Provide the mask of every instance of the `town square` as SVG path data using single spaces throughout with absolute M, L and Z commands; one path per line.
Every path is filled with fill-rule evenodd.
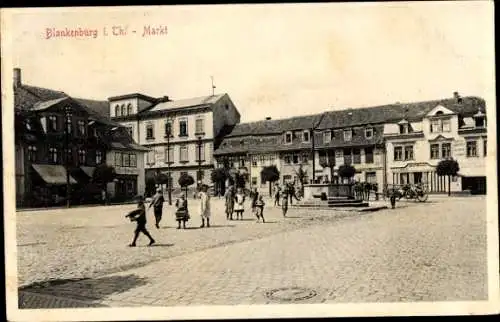
M 107 10 L 53 8 L 49 10 L 2 11 L 12 29 L 7 39 L 12 55 L 1 68 L 6 90 L 3 125 L 6 177 L 6 277 L 11 311 L 19 320 L 30 320 L 29 314 L 60 309 L 165 309 L 166 314 L 144 317 L 172 318 L 168 310 L 212 306 L 280 308 L 304 305 L 397 304 L 430 305 L 418 312 L 432 313 L 434 308 L 475 312 L 491 311 L 498 292 L 497 236 L 490 235 L 496 222 L 496 127 L 494 81 L 489 79 L 494 57 L 486 3 L 465 1 L 460 4 L 392 3 L 362 6 L 356 4 L 176 6 L 117 8 L 111 16 Z M 438 306 L 442 303 L 471 302 L 471 306 Z M 119 318 L 111 312 L 96 319 Z

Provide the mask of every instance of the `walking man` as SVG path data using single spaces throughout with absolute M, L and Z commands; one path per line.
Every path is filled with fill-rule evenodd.
M 161 188 L 158 188 L 148 208 L 149 209 L 150 209 L 152 205 L 154 209 L 154 214 L 156 222 L 155 223 L 156 228 L 159 229 L 159 224 L 162 218 L 162 214 L 164 199 Z
M 155 241 L 149 233 L 146 228 L 146 209 L 144 203 L 144 199 L 141 195 L 139 198 L 138 205 L 137 209 L 134 210 L 125 216 L 131 219 L 131 221 L 135 221 L 137 224 L 134 234 L 134 238 L 132 242 L 129 246 L 135 248 L 138 237 L 141 232 L 148 237 L 150 241 L 149 246 L 154 245 Z
M 281 188 L 278 183 L 275 185 L 274 200 L 274 206 L 280 206 L 280 196 Z

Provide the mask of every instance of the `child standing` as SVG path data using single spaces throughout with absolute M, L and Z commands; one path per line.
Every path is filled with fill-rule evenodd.
M 265 204 L 263 200 L 263 196 L 262 198 L 261 194 L 255 204 L 257 220 L 258 223 L 262 218 L 262 222 L 265 223 L 265 218 L 264 220 L 263 212 Z
M 139 198 L 138 205 L 137 209 L 134 210 L 127 214 L 126 217 L 130 218 L 131 221 L 136 221 L 137 225 L 134 234 L 134 238 L 132 242 L 129 246 L 135 248 L 138 237 L 141 232 L 149 238 L 150 240 L 149 246 L 154 245 L 155 241 L 148 232 L 146 228 L 146 209 L 144 203 L 144 199 L 141 195 Z
M 203 185 L 199 194 L 200 200 L 200 214 L 202 221 L 200 228 L 204 228 L 205 226 L 205 220 L 206 222 L 207 227 L 210 227 L 210 217 L 211 213 L 210 208 L 210 197 L 207 192 L 208 192 L 208 187 L 209 186 Z
M 184 194 L 180 194 L 182 195 L 176 200 L 176 204 L 175 205 L 177 209 L 176 212 L 176 219 L 178 223 L 178 225 L 177 229 L 181 229 L 181 221 L 184 229 L 186 229 L 186 223 L 189 219 L 190 218 L 188 210 L 187 201 L 185 198 Z
M 234 209 L 236 213 L 237 220 L 241 218 L 242 220 L 243 218 L 244 206 L 245 196 L 241 188 L 238 188 L 237 192 L 235 196 L 235 204 Z

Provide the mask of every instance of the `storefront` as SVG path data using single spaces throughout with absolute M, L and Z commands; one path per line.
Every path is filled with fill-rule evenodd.
M 65 166 L 59 165 L 33 164 L 31 171 L 32 186 L 30 202 L 32 206 L 46 207 L 64 204 L 66 202 L 67 194 L 67 179 L 73 188 L 78 182 L 70 175 L 68 178 Z

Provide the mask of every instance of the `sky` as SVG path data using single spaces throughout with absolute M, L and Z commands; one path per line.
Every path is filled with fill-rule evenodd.
M 104 100 L 112 96 L 137 92 L 153 96 L 168 96 L 174 100 L 212 94 L 211 75 L 215 83 L 215 93 L 228 93 L 240 112 L 242 122 L 262 120 L 266 117 L 281 118 L 347 108 L 452 97 L 454 92 L 483 97 L 488 100 L 494 92 L 493 2 L 472 1 L 468 2 L 357 3 L 184 6 L 27 9 L 10 13 L 10 32 L 12 67 L 22 68 L 22 83 L 61 90 L 75 97 Z M 46 28 L 67 28 L 97 29 L 98 37 L 46 39 Z M 167 26 L 167 35 L 142 37 L 144 26 Z M 112 26 L 127 26 L 128 35 L 110 36 Z M 105 27 L 109 35 L 102 35 Z

